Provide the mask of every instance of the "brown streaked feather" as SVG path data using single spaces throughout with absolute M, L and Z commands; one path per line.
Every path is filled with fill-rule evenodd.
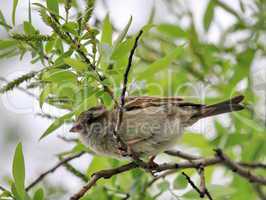
M 184 103 L 182 98 L 176 97 L 155 97 L 145 96 L 141 96 L 139 97 L 127 97 L 126 100 L 125 109 L 128 111 L 138 109 L 146 108 L 152 106 L 159 106 L 167 104 L 171 104 L 178 105 L 182 104 L 182 102 Z

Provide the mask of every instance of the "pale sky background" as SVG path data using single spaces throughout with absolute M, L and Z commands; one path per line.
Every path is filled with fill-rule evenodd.
M 40 112 L 38 102 L 17 90 L 15 90 L 0 98 L 0 161 L 1 165 L 0 172 L 0 184 L 5 175 L 11 176 L 11 168 L 14 151 L 16 145 L 20 140 L 23 144 L 27 175 L 27 183 L 29 183 L 29 174 L 32 178 L 37 176 L 42 172 L 52 166 L 56 163 L 56 154 L 65 150 L 69 150 L 73 144 L 68 144 L 57 138 L 57 134 L 53 134 L 40 142 L 37 140 L 40 136 L 49 125 L 51 121 L 38 117 L 33 113 Z M 127 22 L 131 14 L 133 17 L 133 23 L 130 31 L 133 33 L 140 29 L 147 21 L 154 2 L 156 3 L 156 9 L 157 15 L 154 22 L 166 22 L 173 21 L 172 17 L 167 14 L 167 10 L 159 0 L 107 0 L 107 4 L 111 18 L 116 28 L 121 29 Z M 219 37 L 220 29 L 225 29 L 233 22 L 234 18 L 220 9 L 216 9 L 216 16 L 215 20 L 218 25 L 211 28 L 209 34 L 205 34 L 201 27 L 202 21 L 202 15 L 205 10 L 207 0 L 183 0 L 184 3 L 192 9 L 195 15 L 195 23 L 198 27 L 202 36 L 211 41 L 216 41 Z M 23 74 L 32 70 L 36 70 L 40 68 L 40 64 L 30 64 L 30 56 L 26 55 L 22 62 L 16 56 L 10 59 L 0 60 L 0 75 L 10 80 L 19 75 Z M 80 188 L 82 183 L 62 168 L 53 175 L 48 176 L 46 180 L 58 185 L 62 185 L 66 187 L 70 193 Z M 27 5 L 28 1 L 24 0 L 20 0 L 17 10 L 16 30 L 21 30 L 21 23 L 27 19 L 28 14 Z M 260 59 L 255 62 L 253 70 L 257 81 L 265 84 L 266 80 L 265 74 L 265 60 Z M 0 8 L 7 20 L 11 21 L 12 0 L 0 0 Z M 33 23 L 43 32 L 50 31 L 41 22 L 37 13 L 33 11 Z M 84 156 L 76 163 L 79 168 L 84 169 L 90 161 L 90 156 Z M 100 0 L 96 7 L 96 14 L 102 18 L 107 14 Z M 70 126 L 65 126 L 56 131 L 59 135 L 69 135 L 68 130 Z M 238 1 L 228 0 L 224 2 L 230 2 L 230 6 L 239 9 Z M 61 115 L 59 112 L 44 105 L 44 111 L 51 111 L 57 115 Z M 4 39 L 7 35 L 0 26 L 0 39 Z M 259 93 L 265 95 L 261 90 Z M 262 99 L 260 106 L 264 102 Z

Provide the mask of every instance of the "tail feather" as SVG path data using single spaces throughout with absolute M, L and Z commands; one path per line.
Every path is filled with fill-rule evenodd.
M 245 108 L 244 107 L 244 106 L 240 104 L 243 101 L 244 97 L 243 95 L 240 95 L 226 101 L 221 102 L 216 104 L 211 105 L 202 107 L 197 115 L 197 117 L 202 118 L 221 114 L 235 111 L 239 111 Z

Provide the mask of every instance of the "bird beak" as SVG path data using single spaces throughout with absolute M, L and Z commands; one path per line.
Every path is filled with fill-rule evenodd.
M 80 124 L 76 124 L 68 131 L 73 132 L 80 132 L 82 130 L 82 126 Z

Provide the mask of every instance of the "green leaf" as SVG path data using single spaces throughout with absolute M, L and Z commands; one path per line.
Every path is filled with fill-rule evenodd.
M 95 95 L 91 95 L 95 93 L 96 92 L 92 92 L 89 96 L 88 94 L 89 97 L 86 98 L 74 109 L 75 115 L 78 115 L 84 111 L 85 111 L 92 107 L 97 105 L 97 97 L 96 99 Z
M 102 32 L 101 43 L 104 44 L 109 44 L 107 45 L 112 46 L 112 25 L 110 21 L 109 15 L 106 15 L 106 16 L 103 22 Z
M 130 18 L 127 24 L 122 31 L 114 43 L 114 48 L 119 44 L 122 42 L 126 35 L 132 22 L 132 16 L 130 16 Z
M 12 22 L 14 26 L 15 24 L 16 10 L 18 4 L 18 0 L 13 0 L 13 4 L 12 15 Z
M 157 29 L 158 31 L 171 37 L 178 38 L 185 38 L 187 37 L 187 33 L 180 27 L 178 25 L 168 24 L 161 24 L 157 26 Z
M 3 14 L 1 10 L 0 11 L 0 25 L 1 25 L 7 30 L 5 31 L 10 31 L 8 30 L 12 29 L 12 27 L 6 23 L 6 21 Z
M 72 67 L 78 71 L 83 71 L 87 69 L 88 68 L 87 64 L 79 60 L 70 58 L 65 58 L 64 61 L 64 63 Z
M 14 40 L 0 40 L 0 50 L 6 49 L 12 47 L 16 45 L 18 43 Z
M 87 173 L 89 176 L 96 172 L 97 170 L 102 169 L 107 169 L 111 167 L 112 167 L 110 161 L 109 163 L 109 159 L 107 157 L 99 156 L 95 156 L 91 162 L 91 163 L 87 170 Z
M 13 195 L 15 198 L 15 199 L 20 200 L 22 200 L 18 193 L 14 182 L 11 182 L 11 191 Z
M 35 28 L 34 28 L 30 22 L 25 21 L 23 24 L 24 26 L 24 32 L 27 34 L 32 35 L 30 34 L 35 34 L 36 32 Z
M 20 198 L 21 199 L 25 199 L 26 192 L 25 191 L 25 168 L 23 152 L 22 148 L 22 144 L 20 143 L 19 143 L 16 148 L 15 153 L 13 160 L 13 165 L 12 169 L 14 181 L 15 187 L 18 194 Z
M 62 28 L 64 28 L 62 29 L 66 32 L 69 32 L 76 36 L 78 36 L 77 27 L 78 29 L 78 24 L 75 22 L 67 22 L 69 23 L 65 23 Z
M 39 98 L 39 105 L 41 109 L 45 101 L 51 92 L 51 88 L 50 85 L 46 85 L 42 91 Z
M 130 38 L 125 41 L 117 45 L 117 46 L 112 53 L 111 58 L 112 60 L 116 60 L 118 61 L 124 57 L 128 55 L 132 47 L 134 42 L 132 38 Z
M 175 189 L 183 189 L 187 187 L 187 182 L 186 178 L 182 175 L 178 174 L 180 175 L 177 175 L 173 183 L 174 190 Z
M 76 80 L 76 74 L 68 70 L 54 69 L 53 69 L 44 73 L 42 79 L 45 81 L 49 81 L 57 83 L 68 82 L 75 82 Z
M 162 192 L 167 191 L 169 189 L 170 185 L 168 181 L 163 181 L 157 185 L 158 187 L 161 191 Z
M 69 120 L 74 114 L 74 112 L 69 112 L 71 113 L 66 114 L 59 118 L 55 120 L 54 121 L 47 129 L 39 139 L 40 140 L 44 138 L 60 127 L 64 122 L 65 124 L 65 121 Z
M 215 7 L 216 5 L 215 1 L 211 0 L 209 0 L 209 4 L 208 2 L 207 8 L 205 12 L 203 21 L 204 25 L 204 27 L 205 31 L 208 31 L 211 23 L 213 20 Z
M 111 108 L 113 105 L 113 101 L 111 96 L 109 96 L 111 95 L 103 91 L 101 91 L 102 93 L 100 95 L 101 100 L 102 98 L 103 103 L 107 108 Z
M 42 188 L 39 188 L 34 194 L 33 200 L 44 200 L 44 192 Z
M 58 0 L 46 0 L 47 7 L 49 10 L 50 11 L 55 14 L 59 15 L 59 11 Z
M 202 135 L 204 134 L 190 133 L 186 133 L 183 135 L 182 142 L 184 144 L 186 144 L 192 147 L 198 148 L 204 155 L 206 154 L 213 153 L 213 148 L 210 144 L 210 142 Z
M 142 72 L 137 74 L 137 79 L 146 79 L 144 78 L 148 76 L 146 75 L 153 75 L 160 71 L 164 69 L 164 68 L 169 66 L 173 60 L 175 60 L 182 55 L 184 51 L 183 48 L 184 47 L 177 47 L 171 52 L 169 54 L 162 58 L 157 60 L 149 66 L 148 67 L 147 69 Z
M 56 40 L 51 40 L 47 42 L 45 46 L 45 49 L 46 53 L 49 53 L 47 54 L 51 53 L 52 50 L 55 45 Z

